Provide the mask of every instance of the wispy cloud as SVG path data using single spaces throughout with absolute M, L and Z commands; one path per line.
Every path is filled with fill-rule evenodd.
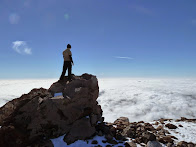
M 135 58 L 121 56 L 114 56 L 114 58 L 123 59 L 133 60 Z
M 12 47 L 17 53 L 22 54 L 28 54 L 28 55 L 32 54 L 31 47 L 30 49 L 25 41 L 15 41 L 11 43 L 14 45 Z
M 9 15 L 9 22 L 12 24 L 18 24 L 20 20 L 20 16 L 16 13 L 13 13 Z
M 145 7 L 141 5 L 134 4 L 130 4 L 132 5 L 129 5 L 129 8 L 139 13 L 150 15 L 153 15 L 153 13 L 150 9 Z

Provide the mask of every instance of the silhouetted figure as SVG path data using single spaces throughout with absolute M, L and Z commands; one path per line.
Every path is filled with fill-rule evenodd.
M 63 69 L 60 79 L 61 80 L 63 80 L 65 74 L 68 67 L 68 79 L 71 80 L 71 75 L 72 67 L 72 63 L 74 65 L 72 58 L 72 54 L 70 50 L 71 50 L 71 46 L 69 43 L 67 46 L 67 49 L 63 51 L 64 62 Z

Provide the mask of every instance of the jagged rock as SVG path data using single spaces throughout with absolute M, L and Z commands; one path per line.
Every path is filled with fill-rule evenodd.
M 125 137 L 129 137 L 134 138 L 135 134 L 135 130 L 129 126 L 125 127 L 127 128 L 124 128 L 121 134 L 121 135 Z
M 196 119 L 188 119 L 184 117 L 181 117 L 181 119 L 174 120 L 177 122 L 182 121 L 192 122 L 196 122 Z
M 181 142 L 178 142 L 177 146 L 180 147 L 188 147 L 188 143 L 184 141 L 179 141 Z
M 94 140 L 90 143 L 93 144 L 98 144 L 97 140 Z
M 157 140 L 160 142 L 165 144 L 166 143 L 173 143 L 174 139 L 173 141 L 172 136 L 165 136 L 161 137 Z
M 99 131 L 98 134 L 98 136 L 103 136 L 103 135 L 102 131 Z
M 109 134 L 106 134 L 105 137 L 107 140 L 112 140 L 113 138 L 113 136 Z
M 180 141 L 179 143 L 178 141 L 177 147 L 196 147 L 196 144 L 195 144 L 191 142 Z
M 129 124 L 129 119 L 126 117 L 122 117 L 118 118 L 118 119 L 114 121 L 114 125 L 116 125 L 118 130 L 122 130 L 128 126 Z
M 151 131 L 155 131 L 156 129 L 151 125 L 153 124 L 148 123 L 144 123 L 144 126 L 145 130 Z
M 117 143 L 118 145 L 118 142 L 112 139 L 111 140 L 107 140 L 108 143 L 116 145 Z
M 137 147 L 137 145 L 133 142 L 126 142 L 125 145 L 125 147 Z
M 148 147 L 162 147 L 162 146 L 159 142 L 155 141 L 148 141 L 147 146 Z
M 0 142 L 0 146 L 8 146 L 14 144 L 14 146 L 29 146 L 39 145 L 43 142 L 48 142 L 49 139 L 60 136 L 61 135 L 66 134 L 64 139 L 69 143 L 71 143 L 79 139 L 85 139 L 91 137 L 96 131 L 96 126 L 98 121 L 102 122 L 102 111 L 96 100 L 98 97 L 99 90 L 97 78 L 95 76 L 87 74 L 83 74 L 82 76 L 73 76 L 73 80 L 69 82 L 66 76 L 63 81 L 58 81 L 52 84 L 49 90 L 41 88 L 39 89 L 34 89 L 30 92 L 21 96 L 21 97 L 13 100 L 9 102 L 0 108 L 0 126 L 1 124 L 0 133 L 1 140 Z M 60 91 L 64 95 L 54 97 L 54 93 L 60 93 Z M 11 142 L 8 137 L 2 137 L 7 135 L 14 139 Z
M 142 139 L 145 144 L 147 144 L 148 141 L 155 141 L 156 140 L 156 136 L 152 133 L 148 132 L 143 132 L 142 135 Z
M 173 147 L 176 146 L 172 143 L 169 143 L 168 142 L 167 147 Z
M 164 125 L 170 129 L 176 129 L 178 127 L 172 124 L 168 123 L 169 124 Z
M 159 125 L 156 129 L 157 131 L 158 129 L 158 131 L 163 129 L 163 125 Z
M 84 140 L 94 135 L 96 130 L 94 126 L 93 128 L 90 123 L 90 120 L 87 118 L 83 118 L 81 119 L 80 119 L 74 122 L 74 123 L 68 133 L 68 134 L 65 135 L 64 140 L 67 144 L 70 144 L 77 140 Z

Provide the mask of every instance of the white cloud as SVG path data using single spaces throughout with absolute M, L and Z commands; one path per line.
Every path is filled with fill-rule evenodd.
M 17 53 L 22 54 L 28 54 L 28 55 L 32 54 L 31 48 L 29 48 L 25 41 L 16 41 L 12 42 L 13 46 L 12 47 Z
M 129 57 L 117 56 L 115 56 L 115 58 L 122 59 L 127 59 L 132 60 L 134 58 Z
M 18 24 L 20 19 L 20 16 L 18 14 L 14 13 L 13 13 L 9 15 L 9 22 L 12 24 Z

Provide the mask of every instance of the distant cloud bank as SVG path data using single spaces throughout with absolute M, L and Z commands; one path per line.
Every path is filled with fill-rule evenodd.
M 123 59 L 127 59 L 132 60 L 134 58 L 121 56 L 116 56 L 113 58 Z
M 25 54 L 29 55 L 32 54 L 31 47 L 30 49 L 25 41 L 15 41 L 11 43 L 13 44 L 12 48 L 18 53 L 21 54 Z

